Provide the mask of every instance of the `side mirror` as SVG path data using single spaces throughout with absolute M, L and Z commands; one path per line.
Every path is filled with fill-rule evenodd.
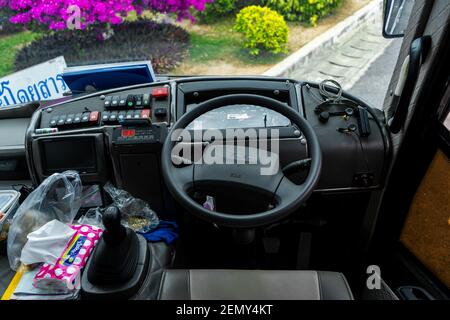
M 384 0 L 383 15 L 383 28 L 382 33 L 384 38 L 395 38 L 404 36 L 404 32 L 407 26 L 412 9 L 415 1 L 407 0 Z

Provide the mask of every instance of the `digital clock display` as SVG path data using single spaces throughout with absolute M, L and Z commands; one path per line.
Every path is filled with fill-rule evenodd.
M 126 138 L 127 137 L 131 137 L 135 136 L 136 131 L 134 130 L 136 129 L 122 129 L 121 134 L 121 136 Z

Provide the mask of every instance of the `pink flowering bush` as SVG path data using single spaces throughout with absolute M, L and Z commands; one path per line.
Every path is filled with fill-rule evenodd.
M 46 26 L 52 30 L 61 30 L 67 28 L 67 21 L 73 16 L 73 11 L 67 10 L 72 6 L 77 6 L 80 10 L 81 15 L 80 24 L 82 29 L 94 24 L 109 24 L 114 25 L 122 23 L 130 11 L 136 11 L 139 16 L 145 10 L 176 15 L 178 19 L 192 18 L 190 13 L 191 9 L 202 11 L 206 3 L 213 0 L 0 0 L 0 10 L 6 8 L 12 10 L 14 14 L 10 19 L 10 23 L 27 25 L 38 24 Z

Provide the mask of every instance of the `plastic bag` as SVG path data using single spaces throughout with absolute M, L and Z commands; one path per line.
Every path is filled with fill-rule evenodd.
M 7 249 L 10 266 L 13 270 L 17 270 L 20 265 L 20 258 L 22 250 L 27 240 L 27 235 L 36 230 L 48 222 L 55 219 L 65 223 L 71 223 L 75 217 L 81 205 L 81 197 L 82 187 L 81 180 L 78 173 L 74 171 L 66 171 L 62 173 L 55 173 L 43 181 L 25 200 L 18 209 L 12 221 L 7 240 Z
M 78 219 L 78 223 L 81 224 L 89 225 L 98 227 L 104 230 L 104 226 L 102 220 L 102 216 L 104 211 L 105 210 L 98 207 L 96 208 L 92 208 L 87 211 L 83 216 Z
M 159 223 L 159 219 L 157 215 L 145 201 L 134 197 L 126 191 L 116 188 L 109 182 L 105 184 L 104 189 L 109 195 L 122 214 L 122 224 L 137 232 L 147 233 L 156 227 Z

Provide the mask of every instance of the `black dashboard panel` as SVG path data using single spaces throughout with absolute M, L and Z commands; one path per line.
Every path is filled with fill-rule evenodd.
M 305 113 L 306 117 L 317 133 L 324 156 L 321 177 L 319 184 L 320 189 L 354 189 L 381 186 L 388 155 L 388 141 L 382 129 L 377 110 L 372 110 L 375 116 L 369 115 L 368 120 L 370 128 L 370 134 L 364 138 L 359 131 L 358 117 L 356 113 L 350 117 L 340 116 L 330 116 L 326 122 L 321 121 L 318 114 L 315 110 L 319 103 L 317 99 L 320 95 L 318 89 L 304 85 L 302 89 Z M 344 112 L 348 106 L 344 103 L 340 105 L 325 107 L 329 114 Z M 346 130 L 353 127 L 356 131 Z M 359 100 L 356 104 L 363 105 Z M 353 98 L 347 97 L 354 102 Z
M 183 80 L 177 85 L 177 105 L 176 116 L 181 117 L 190 106 L 194 105 L 213 98 L 225 95 L 242 93 L 263 95 L 283 102 L 298 110 L 301 110 L 301 101 L 296 91 L 300 89 L 300 85 L 295 82 L 287 80 L 276 80 L 272 78 L 263 78 L 250 78 L 246 79 L 238 78 L 207 78 L 200 81 L 196 78 Z
M 344 132 L 351 125 L 359 126 L 357 116 L 332 116 L 325 122 L 320 120 L 316 109 L 320 102 L 317 98 L 320 94 L 315 84 L 309 84 L 286 79 L 259 77 L 207 77 L 203 78 L 184 78 L 79 96 L 40 109 L 33 115 L 26 139 L 27 159 L 34 183 L 38 184 L 52 172 L 71 167 L 81 167 L 83 182 L 90 184 L 102 184 L 108 180 L 144 199 L 151 201 L 153 208 L 164 209 L 168 196 L 161 177 L 159 160 L 162 144 L 171 125 L 189 109 L 211 98 L 237 93 L 243 93 L 263 95 L 280 101 L 301 113 L 310 123 L 317 133 L 323 154 L 322 176 L 316 191 L 328 192 L 343 191 L 348 192 L 378 188 L 382 186 L 389 148 L 389 140 L 377 115 L 371 111 L 367 121 L 370 127 L 370 135 L 362 137 L 355 132 Z M 294 161 L 308 157 L 308 146 L 301 133 L 283 117 L 256 106 L 234 106 L 229 109 L 219 109 L 203 118 L 209 126 L 224 129 L 230 127 L 249 128 L 265 126 L 280 128 L 280 167 L 285 166 Z M 75 159 L 64 160 L 67 154 L 74 158 L 77 152 L 62 152 L 60 161 L 47 161 L 45 156 L 55 155 L 55 149 L 49 152 L 43 147 L 56 139 L 66 139 L 67 144 L 73 143 L 74 149 L 83 149 L 88 153 L 95 153 L 95 157 L 82 158 L 79 163 L 74 163 Z M 344 97 L 367 110 L 372 110 L 361 101 L 344 93 Z M 305 174 L 298 173 L 289 177 L 295 182 L 301 183 Z M 89 146 L 80 142 L 88 137 L 95 137 L 95 143 Z M 344 104 L 327 111 L 339 113 L 347 108 Z

